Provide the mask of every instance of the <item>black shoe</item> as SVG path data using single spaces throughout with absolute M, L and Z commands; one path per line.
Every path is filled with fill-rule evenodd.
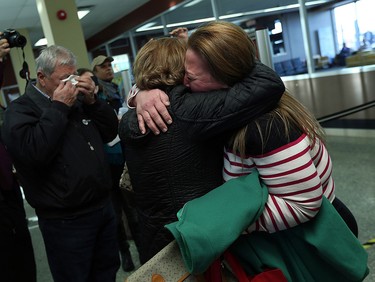
M 125 252 L 122 252 L 121 255 L 122 264 L 122 269 L 126 272 L 128 272 L 134 270 L 135 268 L 134 264 L 132 260 L 131 255 L 129 251 Z

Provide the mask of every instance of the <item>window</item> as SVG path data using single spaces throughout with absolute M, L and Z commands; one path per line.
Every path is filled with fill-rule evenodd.
M 374 17 L 375 3 L 373 0 L 361 0 L 356 3 L 357 7 L 357 16 L 359 35 L 359 41 L 361 45 L 367 44 L 369 48 L 374 48 L 375 38 L 374 39 L 375 28 L 375 24 L 373 18 Z
M 269 29 L 270 39 L 272 46 L 274 55 L 283 54 L 285 53 L 285 49 L 283 35 L 283 31 L 281 21 L 278 19 L 277 18 L 274 22 L 274 27 Z
M 336 33 L 338 46 L 337 47 L 339 51 L 342 47 L 344 43 L 354 51 L 359 50 L 364 43 L 371 45 L 374 45 L 374 39 L 375 25 L 373 19 L 373 12 L 375 8 L 375 1 L 371 0 L 361 0 L 356 2 L 348 4 L 335 8 L 334 12 L 336 24 Z
M 113 59 L 112 66 L 115 73 L 121 71 L 126 70 L 130 70 L 131 68 L 129 58 L 127 54 L 122 54 L 124 55 L 120 55 L 112 56 L 114 60 Z

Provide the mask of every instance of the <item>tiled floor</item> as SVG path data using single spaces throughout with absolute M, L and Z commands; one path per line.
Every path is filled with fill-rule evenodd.
M 357 219 L 359 227 L 359 240 L 364 243 L 371 239 L 375 238 L 375 138 L 353 137 L 329 137 L 327 141 L 327 146 L 331 154 L 334 166 L 334 176 L 336 184 L 336 193 L 341 200 L 349 207 Z M 30 227 L 34 245 L 38 271 L 38 282 L 51 282 L 52 280 L 46 259 L 43 242 L 36 220 Z M 371 282 L 375 281 L 375 245 L 367 249 L 369 256 L 368 264 L 371 272 L 364 282 Z M 129 274 L 119 270 L 116 282 L 123 282 Z M 139 263 L 133 241 L 131 243 L 131 250 L 137 267 Z M 34 216 L 32 209 L 26 204 L 26 209 L 31 218 Z
M 331 154 L 334 167 L 334 176 L 336 187 L 336 195 L 350 208 L 357 220 L 359 228 L 359 240 L 363 243 L 375 238 L 375 152 L 375 138 L 353 137 L 332 137 L 327 140 L 327 146 Z M 367 282 L 375 282 L 375 245 L 367 249 L 369 255 L 368 264 L 370 273 L 365 280 Z

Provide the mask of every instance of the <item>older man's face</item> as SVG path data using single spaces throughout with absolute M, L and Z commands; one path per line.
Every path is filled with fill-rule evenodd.
M 71 75 L 77 73 L 77 70 L 75 66 L 67 66 L 63 65 L 61 66 L 57 66 L 54 71 L 50 76 L 46 76 L 44 73 L 40 72 L 38 74 L 39 84 L 40 84 L 42 88 L 41 90 L 49 96 L 52 97 L 55 90 L 58 86 L 61 81 L 62 80 L 67 78 Z

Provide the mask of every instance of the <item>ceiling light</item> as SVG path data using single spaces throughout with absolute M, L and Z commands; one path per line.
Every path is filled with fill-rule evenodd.
M 301 5 L 297 4 L 290 4 L 292 5 L 288 5 L 271 8 L 258 10 L 251 11 L 247 12 L 230 14 L 219 16 L 219 19 L 227 19 L 245 16 L 255 15 L 259 14 L 268 13 L 279 11 L 285 11 L 298 8 Z M 306 1 L 305 6 L 319 5 L 322 4 L 333 1 L 331 0 L 318 0 L 316 1 L 307 2 Z
M 43 46 L 47 45 L 47 40 L 46 38 L 42 38 L 38 40 L 34 45 L 36 47 Z
M 184 8 L 193 6 L 203 1 L 204 0 L 194 0 L 188 3 L 183 6 Z
M 211 18 L 206 18 L 195 20 L 182 22 L 176 23 L 168 24 L 165 26 L 169 27 L 184 26 L 190 24 L 194 24 L 213 21 L 216 19 L 213 17 L 209 17 Z
M 152 30 L 163 29 L 163 26 L 161 25 L 157 25 L 159 26 L 148 27 L 150 28 L 137 29 L 136 32 L 148 31 Z
M 154 28 L 150 28 L 152 27 L 157 23 L 155 22 L 150 22 L 146 24 L 145 24 L 140 27 L 136 29 L 136 32 L 145 31 L 153 29 L 156 29 Z
M 80 20 L 84 17 L 89 13 L 90 13 L 90 10 L 78 10 L 77 13 L 79 20 Z
M 219 19 L 226 19 L 238 17 L 244 16 L 244 13 L 233 13 L 235 14 L 231 14 L 220 16 Z

